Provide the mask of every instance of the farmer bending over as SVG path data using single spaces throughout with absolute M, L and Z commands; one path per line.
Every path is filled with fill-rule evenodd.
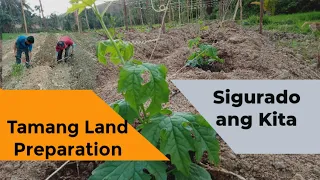
M 56 49 L 57 54 L 58 52 L 57 57 L 57 61 L 59 62 L 62 58 L 63 51 L 65 50 L 65 54 L 64 58 L 67 58 L 69 54 L 69 50 L 71 46 L 72 48 L 71 56 L 72 54 L 73 56 L 74 44 L 74 43 L 71 38 L 67 36 L 64 36 L 60 38 L 57 44 Z
M 16 62 L 17 64 L 21 64 L 21 58 L 22 52 L 24 52 L 26 56 L 26 65 L 27 69 L 29 67 L 29 63 L 32 55 L 32 49 L 34 42 L 34 37 L 32 36 L 26 37 L 28 36 L 19 36 L 14 45 L 14 54 L 16 54 Z

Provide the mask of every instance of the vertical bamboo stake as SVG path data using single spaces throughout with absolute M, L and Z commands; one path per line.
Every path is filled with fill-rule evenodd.
M 130 8 L 128 8 L 128 11 L 130 12 L 128 12 L 130 24 L 130 25 L 132 29 L 133 24 L 132 26 L 132 18 Z
M 173 21 L 175 21 L 175 16 L 173 7 L 171 5 L 172 18 Z
M 162 26 L 161 30 L 164 35 L 165 33 L 165 19 L 164 15 L 166 15 L 166 13 L 162 11 L 160 18 L 161 19 L 160 23 L 161 21 L 161 28 Z M 160 5 L 165 5 L 164 0 L 160 0 Z
M 181 0 L 179 0 L 179 24 L 181 24 Z
M 263 9 L 264 5 L 264 0 L 260 0 L 260 34 L 262 34 L 263 22 L 264 8 Z
M 235 12 L 233 17 L 233 21 L 235 21 L 238 10 L 239 6 L 240 0 L 238 0 L 235 8 Z
M 127 13 L 126 0 L 123 0 L 124 10 L 124 19 L 125 29 L 128 30 L 127 17 Z
M 26 34 L 28 34 L 28 31 L 26 19 L 24 9 L 24 0 L 19 1 L 21 2 L 22 14 L 24 19 L 24 23 L 25 29 Z
M 242 25 L 243 15 L 243 5 L 242 7 L 243 3 L 242 5 L 242 0 L 240 0 L 240 21 Z
M 167 12 L 168 11 L 169 11 L 168 14 L 168 20 L 170 24 L 171 20 L 171 5 L 169 5 L 168 8 Z
M 193 21 L 193 0 L 190 0 L 191 12 L 191 24 Z
M 187 0 L 187 8 L 186 6 L 187 10 L 187 12 L 188 24 L 190 22 L 190 18 L 189 5 L 190 0 Z

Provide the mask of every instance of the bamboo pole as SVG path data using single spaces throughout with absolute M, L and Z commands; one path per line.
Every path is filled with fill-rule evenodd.
M 238 10 L 239 6 L 240 0 L 238 0 L 235 8 L 235 12 L 233 18 L 234 22 L 235 21 Z
M 242 25 L 243 17 L 243 5 L 242 0 L 240 0 L 240 19 Z
M 124 19 L 125 29 L 128 31 L 127 15 L 127 11 L 126 0 L 123 0 L 124 12 Z
M 262 34 L 263 22 L 264 8 L 263 9 L 264 5 L 264 0 L 260 0 L 260 34 Z

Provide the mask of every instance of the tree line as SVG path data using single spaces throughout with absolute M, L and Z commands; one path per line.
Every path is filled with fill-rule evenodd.
M 82 31 L 96 29 L 101 29 L 100 25 L 91 9 L 86 9 L 79 17 L 77 13 L 67 15 L 65 14 L 56 14 L 52 13 L 48 16 L 44 16 L 44 11 L 41 0 L 39 0 L 39 4 L 32 8 L 25 0 L 0 0 L 0 32 L 9 33 L 33 32 L 70 31 Z M 241 2 L 241 6 L 242 10 L 236 12 L 239 16 L 240 12 L 242 18 L 246 18 L 252 15 L 258 15 L 260 11 L 259 5 L 255 4 L 253 0 L 171 0 L 165 18 L 166 23 L 174 22 L 180 24 L 195 22 L 199 20 L 211 20 L 221 18 L 232 18 L 234 15 L 234 9 L 239 6 L 238 2 Z M 168 0 L 119 0 L 113 2 L 106 15 L 104 20 L 108 27 L 120 27 L 124 26 L 127 28 L 131 26 L 142 25 L 149 25 L 151 28 L 153 24 L 161 24 L 163 12 L 158 12 L 167 5 Z M 308 0 L 264 0 L 264 5 L 266 12 L 272 15 L 314 11 L 320 9 L 320 1 Z M 108 5 L 105 3 L 97 6 L 101 11 Z

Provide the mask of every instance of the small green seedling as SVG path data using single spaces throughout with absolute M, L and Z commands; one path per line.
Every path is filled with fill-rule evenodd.
M 12 67 L 12 76 L 17 77 L 22 75 L 24 67 L 22 64 L 14 64 Z
M 186 64 L 188 66 L 201 68 L 203 66 L 207 66 L 211 63 L 215 62 L 224 63 L 224 59 L 219 58 L 218 55 L 217 49 L 212 46 L 213 45 L 205 44 L 200 44 L 200 39 L 199 37 L 191 40 L 189 40 L 188 45 L 189 48 L 195 48 L 199 49 L 197 50 L 190 55 Z

